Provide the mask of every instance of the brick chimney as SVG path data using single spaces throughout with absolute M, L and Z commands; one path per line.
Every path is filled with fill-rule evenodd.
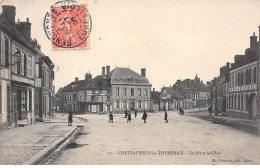
M 75 82 L 77 82 L 79 80 L 78 77 L 75 77 Z
M 31 40 L 31 43 L 34 48 L 36 48 L 38 44 L 36 38 L 33 39 L 35 40 Z
M 155 88 L 153 88 L 153 92 L 155 92 Z
M 20 34 L 24 36 L 24 37 L 29 43 L 31 40 L 31 22 L 30 24 L 29 19 L 28 17 L 26 22 L 21 22 L 15 23 L 15 26 L 17 30 L 18 30 Z
M 146 77 L 146 68 L 142 68 L 141 71 L 141 75 L 144 77 Z
M 12 27 L 16 26 L 15 25 L 16 8 L 15 6 L 3 5 L 2 8 L 2 15 L 4 23 Z
M 108 76 L 110 72 L 110 66 L 106 66 L 106 75 Z
M 85 74 L 85 80 L 87 80 L 87 81 L 92 79 L 92 74 L 89 73 L 91 72 Z
M 102 67 L 102 75 L 105 76 L 105 67 Z
M 250 37 L 250 49 L 256 42 L 257 44 L 257 36 L 255 36 L 255 32 L 254 31 L 253 36 Z

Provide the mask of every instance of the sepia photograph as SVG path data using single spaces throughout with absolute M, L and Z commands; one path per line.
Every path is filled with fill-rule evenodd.
M 259 60 L 260 56 L 260 0 L 123 0 L 0 0 L 0 165 L 156 165 L 260 165 L 260 64 Z

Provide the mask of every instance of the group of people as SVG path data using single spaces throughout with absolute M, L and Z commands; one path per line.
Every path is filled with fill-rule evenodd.
M 128 113 L 126 109 L 125 114 L 125 118 L 127 118 L 127 123 L 131 123 L 131 114 L 130 110 Z M 73 119 L 72 113 L 70 110 L 68 117 L 68 126 L 72 126 L 72 121 L 73 123 L 72 117 Z M 146 123 L 147 117 L 147 113 L 145 110 L 143 113 L 142 120 L 144 120 L 144 123 Z M 113 115 L 111 111 L 109 114 L 109 123 L 113 123 Z M 168 122 L 168 115 L 166 111 L 167 110 L 164 110 L 165 114 L 164 115 L 164 119 L 167 124 Z M 181 108 L 179 109 L 180 115 L 183 115 L 184 114 L 184 110 Z M 135 119 L 137 116 L 137 110 L 135 110 Z
M 128 113 L 127 110 L 125 110 L 125 118 L 127 118 L 127 123 L 131 123 L 131 112 L 129 111 Z M 144 121 L 145 124 L 146 122 L 147 117 L 147 113 L 145 110 L 142 117 L 142 118 Z M 113 123 L 113 116 L 112 112 L 110 112 L 109 117 L 109 123 Z M 135 110 L 135 119 L 137 116 L 137 110 Z

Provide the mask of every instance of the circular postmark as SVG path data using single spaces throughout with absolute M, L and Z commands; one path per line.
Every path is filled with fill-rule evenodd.
M 60 1 L 56 3 L 51 7 L 50 11 L 46 13 L 44 20 L 44 29 L 47 36 L 52 43 L 53 48 L 84 48 L 88 46 L 88 41 L 90 34 L 92 26 L 91 16 L 88 11 L 86 4 L 79 4 L 75 1 L 67 0 L 63 0 L 65 1 Z

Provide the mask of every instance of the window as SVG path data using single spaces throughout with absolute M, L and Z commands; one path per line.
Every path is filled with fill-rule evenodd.
M 91 95 L 91 101 L 95 101 L 95 96 L 93 95 Z
M 138 101 L 138 108 L 141 108 L 141 101 Z
M 148 89 L 145 89 L 144 91 L 144 95 L 147 96 L 148 96 Z
M 27 77 L 32 77 L 32 57 L 30 54 L 27 58 L 27 67 L 26 74 L 27 72 Z M 47 86 L 46 83 L 45 86 Z
M 144 101 L 144 109 L 147 109 L 148 107 L 148 101 Z
M 234 81 L 235 79 L 235 86 L 238 86 L 238 73 L 235 73 L 234 79 L 235 77 Z
M 123 90 L 123 96 L 126 96 L 127 94 L 127 89 L 125 87 Z
M 237 109 L 237 101 L 236 103 L 237 99 L 237 96 L 235 94 L 234 99 L 234 108 L 232 109 Z
M 73 101 L 77 101 L 77 94 L 75 92 L 73 95 Z
M 116 101 L 116 108 L 119 108 L 119 101 Z
M 131 89 L 131 96 L 134 96 L 134 89 Z
M 257 83 L 257 67 L 254 67 L 254 78 L 253 82 L 256 83 Z
M 127 108 L 127 101 L 123 101 L 123 108 Z
M 141 89 L 138 89 L 138 96 L 141 96 Z
M 32 111 L 32 91 L 29 90 L 29 111 Z
M 24 74 L 22 75 L 26 76 L 27 74 L 26 75 L 27 69 L 27 56 L 24 54 L 23 58 L 24 62 Z
M 116 88 L 116 96 L 119 96 L 119 88 Z
M 21 93 L 21 111 L 24 111 L 22 112 L 26 111 L 26 92 L 23 90 Z
M 8 66 L 9 66 L 9 42 L 7 38 L 5 38 L 5 65 Z
M 238 95 L 238 108 L 236 109 L 240 110 L 240 95 Z
M 243 99 L 244 101 L 244 96 L 242 94 L 241 96 L 241 110 L 244 110 L 244 102 Z
M 249 83 L 247 84 L 251 84 L 252 80 L 251 79 L 251 69 L 247 70 L 250 71 L 247 73 L 249 73 L 248 77 L 249 79 Z

